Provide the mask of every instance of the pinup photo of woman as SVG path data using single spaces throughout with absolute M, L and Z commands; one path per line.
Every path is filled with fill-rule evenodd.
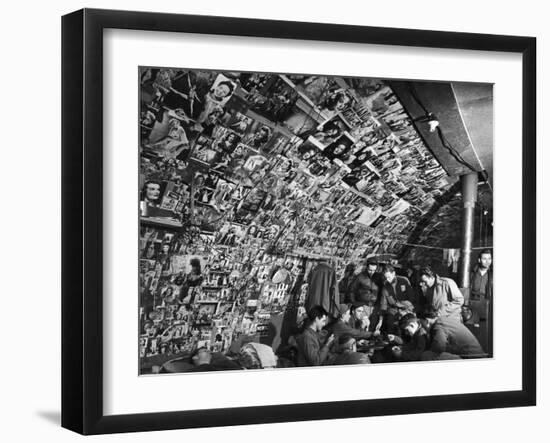
M 220 73 L 217 77 L 210 90 L 204 97 L 204 107 L 196 122 L 201 124 L 206 121 L 208 116 L 215 107 L 223 107 L 227 102 L 235 90 L 236 84 Z
M 163 192 L 163 184 L 159 181 L 154 180 L 150 180 L 145 183 L 141 193 L 140 201 L 145 202 L 150 206 L 158 206 L 160 205 Z

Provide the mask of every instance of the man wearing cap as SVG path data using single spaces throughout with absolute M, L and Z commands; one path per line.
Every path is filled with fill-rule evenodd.
M 370 259 L 366 261 L 362 271 L 357 275 L 351 284 L 349 291 L 351 303 L 356 307 L 361 303 L 365 308 L 366 314 L 369 319 L 372 330 L 379 324 L 381 325 L 382 318 L 379 316 L 377 307 L 379 299 L 379 293 L 382 282 L 382 277 L 377 271 L 378 264 Z
M 384 318 L 383 328 L 389 333 L 399 333 L 399 330 L 395 323 L 399 316 L 399 310 L 409 304 L 416 305 L 415 293 L 406 277 L 397 276 L 394 267 L 388 264 L 384 266 L 382 272 L 385 279 L 381 292 L 380 307 L 380 311 Z
M 437 360 L 463 358 L 478 358 L 485 357 L 486 354 L 476 338 L 466 326 L 452 317 L 436 317 L 436 313 L 428 313 L 423 323 L 430 336 L 430 348 L 422 354 L 422 360 Z
M 356 339 L 365 339 L 371 337 L 372 333 L 367 330 L 363 330 L 350 326 L 351 314 L 351 306 L 347 304 L 340 304 L 338 307 L 338 315 L 337 320 L 332 326 L 332 332 L 336 338 L 346 335 Z
M 403 333 L 403 339 L 397 336 L 391 337 L 396 345 L 392 347 L 392 354 L 396 361 L 417 361 L 421 360 L 422 354 L 427 350 L 429 343 L 429 338 L 428 333 L 417 318 L 412 312 L 404 315 L 400 320 L 399 325 Z
M 455 282 L 449 278 L 441 277 L 433 272 L 430 267 L 425 267 L 420 270 L 420 278 L 422 283 L 425 287 L 426 308 L 429 312 L 433 312 L 439 317 L 450 317 L 461 323 L 462 319 L 462 307 L 464 303 L 464 297 Z

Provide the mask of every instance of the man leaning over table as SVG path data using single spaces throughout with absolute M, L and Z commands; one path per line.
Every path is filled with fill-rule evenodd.
M 435 313 L 439 317 L 444 318 L 448 317 L 462 323 L 462 307 L 464 303 L 464 297 L 457 285 L 452 279 L 439 276 L 429 267 L 425 267 L 420 270 L 420 276 L 421 282 L 425 285 L 426 311 Z

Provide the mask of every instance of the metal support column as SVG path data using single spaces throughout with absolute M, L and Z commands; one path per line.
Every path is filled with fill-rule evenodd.
M 472 248 L 474 236 L 474 228 L 475 206 L 477 199 L 478 173 L 469 173 L 461 176 L 462 194 L 463 209 L 462 218 L 462 244 L 459 274 L 459 288 L 470 288 L 470 275 Z

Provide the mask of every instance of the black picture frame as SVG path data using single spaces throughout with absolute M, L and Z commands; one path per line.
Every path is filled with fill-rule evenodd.
M 62 318 L 62 426 L 82 434 L 95 434 L 342 418 L 536 405 L 536 153 L 536 38 L 525 37 L 430 31 L 221 17 L 84 9 L 62 17 Z M 103 339 L 102 335 L 103 235 L 103 166 L 102 138 L 103 134 L 103 31 L 107 28 L 310 40 L 433 48 L 447 48 L 518 53 L 522 55 L 522 162 L 522 216 L 523 226 L 522 241 L 522 389 L 513 391 L 314 403 L 277 405 L 105 416 L 103 410 Z

